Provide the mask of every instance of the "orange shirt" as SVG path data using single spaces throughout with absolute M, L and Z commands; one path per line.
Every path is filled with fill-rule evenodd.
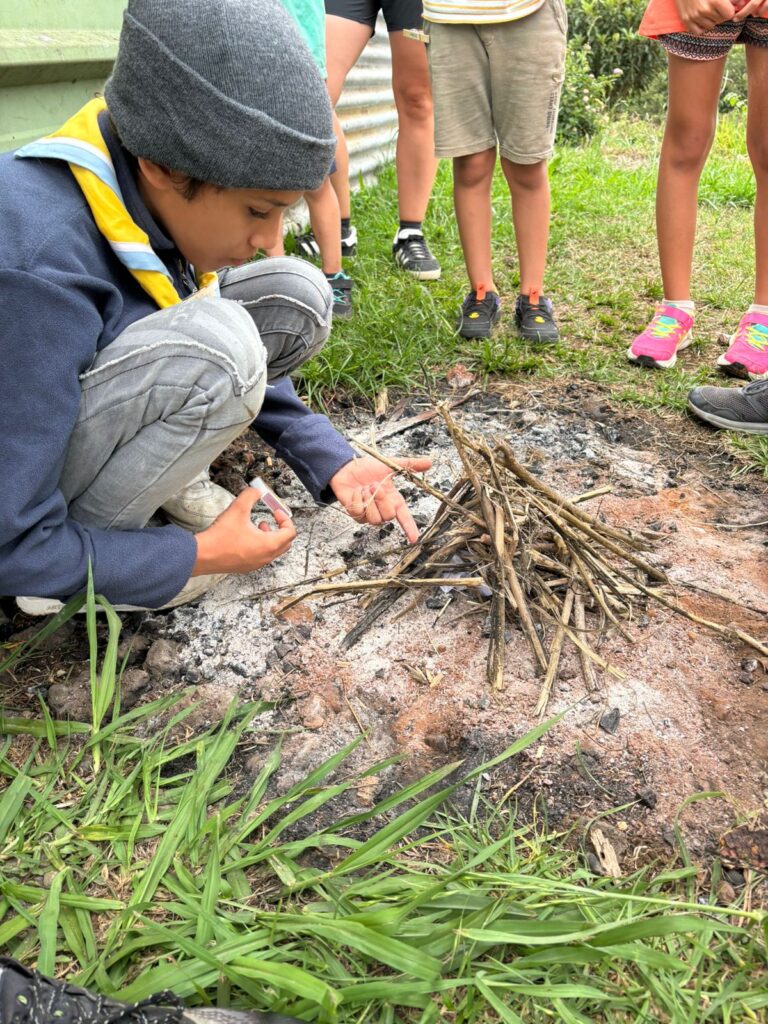
M 675 0 L 650 0 L 638 30 L 640 35 L 655 38 L 663 34 L 674 32 L 686 32 L 685 27 L 680 17 Z
M 650 0 L 638 30 L 640 35 L 652 38 L 656 38 L 661 35 L 669 33 L 686 33 L 686 29 L 679 14 L 675 0 Z M 735 9 L 739 9 L 743 4 L 740 0 L 732 1 Z

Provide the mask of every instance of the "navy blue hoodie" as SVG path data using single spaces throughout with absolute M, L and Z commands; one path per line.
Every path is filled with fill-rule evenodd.
M 193 535 L 175 526 L 129 531 L 88 528 L 70 519 L 58 485 L 80 404 L 79 375 L 88 369 L 96 355 L 133 322 L 156 311 L 156 306 L 114 254 L 97 228 L 77 182 L 66 164 L 55 160 L 15 159 L 11 153 L 0 155 L 0 594 L 66 598 L 85 589 L 90 559 L 96 590 L 113 602 L 158 608 L 178 593 L 189 578 L 197 554 Z M 324 416 L 312 413 L 301 402 L 287 377 L 267 390 L 264 407 L 253 425 L 263 439 L 288 463 L 316 500 L 331 501 L 328 482 L 335 472 L 354 457 L 354 451 Z M 167 267 L 180 294 L 188 294 L 193 276 L 173 243 L 151 217 L 141 198 L 125 152 L 110 134 L 104 118 L 99 120 L 111 153 L 126 206 Z

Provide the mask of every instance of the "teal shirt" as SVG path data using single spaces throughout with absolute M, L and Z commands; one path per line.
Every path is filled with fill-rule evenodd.
M 325 11 L 324 0 L 282 0 L 283 6 L 291 14 L 308 46 L 322 74 L 326 78 L 325 53 Z

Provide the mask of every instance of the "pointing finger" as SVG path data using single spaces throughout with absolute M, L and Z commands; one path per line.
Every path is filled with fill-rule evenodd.
M 398 458 L 394 460 L 403 468 L 413 472 L 423 472 L 431 468 L 433 463 L 432 459 L 428 457 L 407 457 L 403 458 Z
M 397 520 L 409 543 L 413 544 L 419 539 L 419 530 L 405 501 L 403 499 L 397 508 L 396 515 Z

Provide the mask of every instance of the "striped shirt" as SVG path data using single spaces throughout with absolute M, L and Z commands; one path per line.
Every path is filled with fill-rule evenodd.
M 541 7 L 546 0 L 423 0 L 423 16 L 426 21 L 441 23 L 472 24 L 497 23 L 517 20 L 533 13 Z

